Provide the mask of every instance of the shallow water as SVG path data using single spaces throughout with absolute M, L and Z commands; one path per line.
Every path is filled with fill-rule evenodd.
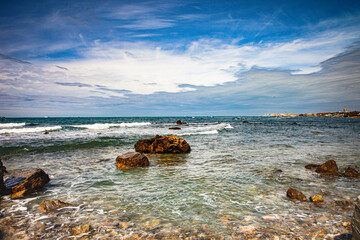
M 249 225 L 264 226 L 277 229 L 277 227 L 268 223 L 266 216 L 297 221 L 316 218 L 330 212 L 324 207 L 313 207 L 307 203 L 295 203 L 285 198 L 285 192 L 290 187 L 295 187 L 309 196 L 323 192 L 331 192 L 325 201 L 352 199 L 359 195 L 359 180 L 342 178 L 336 179 L 322 179 L 315 173 L 304 168 L 308 163 L 321 163 L 333 158 L 341 170 L 349 166 L 360 167 L 360 119 L 332 118 L 211 117 L 180 118 L 189 125 L 180 125 L 181 130 L 168 130 L 176 124 L 177 118 L 86 118 L 2 119 L 0 123 L 0 151 L 3 163 L 11 174 L 17 171 L 30 168 L 41 168 L 50 175 L 51 181 L 42 192 L 22 200 L 11 200 L 7 197 L 1 202 L 2 214 L 26 217 L 32 220 L 44 216 L 37 209 L 38 204 L 47 199 L 59 199 L 80 206 L 69 215 L 59 216 L 49 224 L 63 224 L 68 221 L 78 223 L 88 223 L 94 226 L 100 226 L 109 219 L 116 219 L 120 221 L 126 215 L 126 220 L 141 226 L 155 225 L 164 228 L 172 228 L 191 229 L 205 224 L 216 237 L 231 237 L 239 226 Z M 188 154 L 156 154 L 148 155 L 151 167 L 126 170 L 116 169 L 115 159 L 117 155 L 133 150 L 136 140 L 153 137 L 157 135 L 174 134 L 183 138 L 190 144 L 192 151 Z M 330 219 L 334 224 L 349 221 L 351 210 L 343 212 L 334 210 Z M 53 233 L 59 236 L 65 233 Z M 275 172 L 278 168 L 283 172 Z M 280 231 L 286 231 L 280 226 Z

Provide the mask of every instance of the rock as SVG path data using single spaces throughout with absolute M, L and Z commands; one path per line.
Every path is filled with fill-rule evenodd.
M 181 128 L 179 127 L 170 127 L 169 130 L 181 130 Z
M 120 222 L 118 226 L 120 227 L 118 228 L 126 229 L 130 228 L 134 226 L 134 224 L 130 222 Z
M 1 159 L 0 161 L 0 196 L 5 195 L 9 192 L 8 191 L 6 187 L 5 186 L 3 178 L 4 174 L 4 170 L 3 165 Z
M 318 164 L 309 164 L 305 166 L 305 168 L 311 170 L 315 170 L 319 167 L 321 166 Z
M 191 149 L 188 143 L 183 139 L 173 135 L 161 136 L 157 135 L 156 137 L 151 139 L 139 140 L 135 145 L 135 149 L 137 152 L 148 153 L 187 153 L 191 151 Z
M 39 205 L 39 210 L 42 212 L 48 212 L 56 210 L 60 208 L 66 207 L 68 206 L 72 206 L 74 205 L 64 202 L 63 202 L 60 200 L 56 200 L 52 201 L 50 200 L 46 200 Z
M 344 177 L 355 178 L 359 178 L 360 176 L 359 172 L 354 169 L 354 168 L 349 167 L 344 171 L 343 175 Z
M 180 121 L 182 120 L 177 120 L 176 124 L 177 123 L 179 125 L 188 124 L 185 122 Z
M 120 155 L 116 158 L 117 166 L 119 168 L 124 169 L 138 167 L 144 167 L 149 166 L 149 161 L 147 157 L 142 153 L 132 152 L 127 152 L 127 153 Z
M 243 121 L 244 122 L 241 122 L 245 124 L 250 122 L 246 121 Z
M 329 160 L 318 167 L 315 171 L 323 176 L 327 176 L 334 177 L 339 176 L 341 175 L 338 169 L 336 162 L 333 160 Z
M 339 206 L 348 206 L 352 205 L 352 202 L 351 201 L 341 200 L 335 200 L 334 203 Z
M 44 134 L 49 134 L 49 131 L 45 131 Z
M 323 199 L 322 195 L 317 194 L 319 195 L 314 195 L 309 198 L 310 201 L 315 203 L 317 204 L 321 204 L 323 203 Z
M 81 225 L 71 229 L 73 230 L 71 231 L 73 235 L 77 235 L 90 232 L 91 228 L 91 226 L 87 224 L 88 225 Z
M 274 174 L 278 173 L 280 173 L 284 172 L 280 169 L 275 169 L 270 172 Z
M 295 189 L 291 188 L 290 187 L 287 191 L 286 195 L 291 199 L 295 199 L 299 200 L 306 201 L 306 196 L 301 192 Z
M 13 175 L 10 177 L 5 181 L 5 185 L 11 192 L 11 197 L 12 199 L 21 198 L 26 196 L 34 192 L 41 190 L 50 180 L 49 176 L 41 169 L 31 169 Z

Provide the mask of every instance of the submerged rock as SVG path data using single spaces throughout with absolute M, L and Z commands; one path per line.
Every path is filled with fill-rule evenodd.
M 319 195 L 314 195 L 309 198 L 310 201 L 315 203 L 317 204 L 321 204 L 323 203 L 323 199 L 322 195 L 317 194 Z
M 50 200 L 46 200 L 39 205 L 39 210 L 42 212 L 48 212 L 56 210 L 60 208 L 69 206 L 73 206 L 72 204 L 64 202 L 60 200 L 56 200 L 52 201 Z
M 12 199 L 21 198 L 26 196 L 34 192 L 41 190 L 50 180 L 49 176 L 41 169 L 31 169 L 29 170 L 23 171 L 19 173 L 15 174 L 10 177 L 5 181 L 5 185 L 11 192 L 11 197 Z
M 71 229 L 73 230 L 71 231 L 73 235 L 77 235 L 90 232 L 91 228 L 92 227 L 88 224 L 84 225 L 81 225 Z
M 330 160 L 317 167 L 315 171 L 323 176 L 327 176 L 334 177 L 339 176 L 341 175 L 338 169 L 336 162 L 334 160 Z
M 311 170 L 315 170 L 319 167 L 321 166 L 318 164 L 309 164 L 305 166 L 305 168 Z
M 139 167 L 144 167 L 149 166 L 149 161 L 147 157 L 144 154 L 135 152 L 127 152 L 127 153 L 120 155 L 116 158 L 117 167 L 123 169 Z
M 359 172 L 354 169 L 354 168 L 349 167 L 344 171 L 343 175 L 344 177 L 355 178 L 359 178 L 360 176 Z
M 170 127 L 169 130 L 181 130 L 181 128 L 179 127 Z
M 148 153 L 187 153 L 191 151 L 191 149 L 188 143 L 183 139 L 173 135 L 161 136 L 157 135 L 155 138 L 140 140 L 136 143 L 134 147 L 137 152 Z
M 286 195 L 291 199 L 295 199 L 299 200 L 306 201 L 306 196 L 301 192 L 293 188 L 289 188 L 287 191 Z

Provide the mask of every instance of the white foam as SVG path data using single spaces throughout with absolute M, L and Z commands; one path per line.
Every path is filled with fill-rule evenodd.
M 150 125 L 152 124 L 149 122 L 134 122 L 132 123 L 100 123 L 81 125 L 71 125 L 71 127 L 82 128 L 90 129 L 95 130 L 108 129 L 112 127 L 136 127 Z
M 47 126 L 49 127 L 44 127 L 26 128 L 18 128 L 4 129 L 0 130 L 0 134 L 11 133 L 31 133 L 47 131 L 59 130 L 63 127 L 59 126 L 52 126 L 54 127 Z
M 218 131 L 216 130 L 212 130 L 208 131 L 196 132 L 192 132 L 186 133 L 178 134 L 176 135 L 182 136 L 197 135 L 205 135 L 218 134 Z
M 27 124 L 24 122 L 22 123 L 0 123 L 0 128 L 12 128 L 25 126 Z

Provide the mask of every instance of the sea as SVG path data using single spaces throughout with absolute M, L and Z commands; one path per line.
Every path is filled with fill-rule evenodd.
M 301 117 L 295 118 L 252 116 L 198 116 L 194 117 L 112 117 L 90 118 L 10 118 L 0 119 L 0 157 L 9 175 L 29 168 L 41 168 L 48 174 L 51 180 L 43 190 L 23 199 L 12 200 L 7 195 L 1 200 L 0 218 L 13 217 L 18 230 L 24 230 L 28 236 L 37 236 L 44 239 L 58 239 L 71 237 L 70 226 L 89 224 L 97 231 L 91 233 L 94 239 L 99 233 L 111 238 L 116 230 L 119 237 L 136 233 L 145 238 L 158 234 L 174 234 L 180 238 L 193 235 L 196 240 L 200 233 L 218 238 L 230 239 L 231 237 L 262 232 L 288 237 L 297 236 L 309 237 L 310 227 L 325 228 L 325 234 L 334 234 L 348 231 L 341 224 L 352 219 L 352 208 L 341 210 L 333 202 L 337 200 L 352 201 L 360 194 L 360 180 L 341 177 L 334 179 L 321 178 L 316 172 L 305 169 L 306 164 L 320 164 L 331 159 L 335 160 L 341 172 L 348 166 L 360 170 L 360 119 L 344 118 Z M 140 139 L 152 138 L 157 135 L 175 135 L 186 140 L 191 147 L 191 152 L 186 154 L 147 154 L 151 166 L 124 170 L 117 169 L 115 160 L 118 155 L 135 150 L 133 145 Z M 315 207 L 313 203 L 292 201 L 285 196 L 289 186 L 298 189 L 308 197 L 315 194 L 323 194 L 325 205 Z M 37 208 L 41 202 L 55 198 L 74 205 L 66 210 L 50 214 L 41 213 Z M 127 230 L 119 228 L 117 223 L 126 221 L 131 223 Z M 40 230 L 28 227 L 40 221 L 46 226 Z M 177 119 L 187 124 L 176 125 Z M 315 219 L 326 216 L 324 222 Z M 170 127 L 180 127 L 180 130 L 171 130 Z M 106 228 L 108 222 L 113 228 Z M 301 226 L 308 223 L 308 229 Z M 112 235 L 105 231 L 113 231 Z

